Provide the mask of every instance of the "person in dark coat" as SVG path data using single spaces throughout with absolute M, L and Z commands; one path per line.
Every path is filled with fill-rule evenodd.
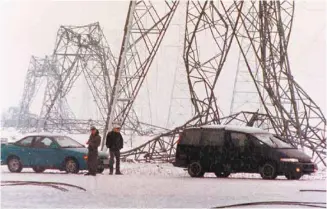
M 120 133 L 120 128 L 119 126 L 115 126 L 112 131 L 111 131 L 107 134 L 106 143 L 107 148 L 109 148 L 110 155 L 109 164 L 110 173 L 108 174 L 112 175 L 113 173 L 113 168 L 114 162 L 115 164 L 114 158 L 116 158 L 116 174 L 118 175 L 122 175 L 121 171 L 120 170 L 120 151 L 123 147 L 123 138 L 121 134 Z
M 96 176 L 97 171 L 98 157 L 98 148 L 101 142 L 101 138 L 99 134 L 99 132 L 95 127 L 91 127 L 91 134 L 87 143 L 88 145 L 88 157 L 87 161 L 88 169 L 88 173 L 84 175 L 91 175 Z

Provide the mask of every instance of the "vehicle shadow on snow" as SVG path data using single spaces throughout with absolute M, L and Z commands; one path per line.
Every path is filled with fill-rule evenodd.
M 226 178 L 220 178 L 213 176 L 207 176 L 195 178 L 186 175 L 184 176 L 177 176 L 172 178 L 187 179 L 193 179 L 210 180 L 218 180 L 222 181 L 235 180 L 235 181 L 246 180 L 256 181 L 269 182 L 283 181 L 287 182 L 302 181 L 311 181 L 314 179 L 305 179 L 293 180 L 289 180 L 285 178 L 281 177 L 277 177 L 276 179 L 263 179 L 259 177 L 231 177 L 233 176 Z
M 46 171 L 41 173 L 37 173 L 32 171 L 23 171 L 19 173 L 12 173 L 9 171 L 1 171 L 1 174 L 11 174 L 22 175 L 27 174 L 44 175 L 55 175 L 53 174 L 60 175 L 83 175 L 87 173 L 88 172 L 81 172 L 74 174 L 76 173 L 66 173 L 65 171 L 59 172 L 61 171 L 48 171 L 48 172 Z M 101 174 L 100 174 L 98 175 L 103 175 Z

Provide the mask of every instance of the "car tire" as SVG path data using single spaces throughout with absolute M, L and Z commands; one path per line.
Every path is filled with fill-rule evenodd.
M 44 167 L 38 166 L 33 167 L 31 168 L 35 171 L 33 172 L 40 173 L 41 173 L 45 171 L 46 169 Z
M 260 174 L 263 179 L 268 179 L 273 180 L 271 179 L 276 179 L 277 175 L 277 170 L 275 164 L 271 162 L 268 162 L 266 163 L 262 166 L 260 168 Z
M 76 160 L 71 158 L 68 158 L 65 162 L 65 171 L 68 173 L 75 173 L 75 174 L 79 172 L 79 166 Z
M 188 167 L 188 172 L 191 177 L 203 177 L 205 173 L 204 171 L 203 173 L 203 169 L 200 163 L 198 162 L 195 162 L 191 163 Z
M 231 173 L 227 171 L 216 171 L 215 173 L 216 177 L 221 178 L 228 178 Z
M 231 173 L 228 168 L 228 166 L 224 165 L 215 165 L 214 169 L 216 177 L 221 178 L 227 178 Z
M 11 157 L 7 160 L 7 162 L 8 168 L 10 172 L 14 173 L 18 173 L 22 171 L 23 167 L 22 163 L 21 163 L 19 158 L 15 156 Z
M 285 177 L 289 180 L 299 180 L 302 176 L 302 174 L 300 173 L 294 173 L 296 172 L 292 173 L 285 174 Z

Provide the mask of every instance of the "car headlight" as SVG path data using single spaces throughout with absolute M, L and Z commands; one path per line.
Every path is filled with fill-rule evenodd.
M 299 160 L 295 158 L 281 158 L 280 161 L 283 162 L 299 162 Z

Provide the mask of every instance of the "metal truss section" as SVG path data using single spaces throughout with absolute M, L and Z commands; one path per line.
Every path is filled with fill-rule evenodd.
M 152 161 L 161 162 L 170 162 L 174 159 L 176 150 L 176 144 L 178 140 L 180 134 L 183 129 L 191 127 L 194 127 L 194 121 L 197 121 L 197 118 L 193 121 L 189 121 L 183 125 L 174 129 L 161 134 L 155 137 L 151 140 L 137 147 L 127 151 L 121 153 L 121 157 L 125 159 L 131 158 L 139 162 L 148 162 Z M 241 112 L 225 117 L 221 117 L 221 124 L 229 125 L 250 126 L 260 127 L 261 128 L 268 131 L 273 131 L 273 127 L 270 122 L 270 117 L 265 114 L 261 114 L 257 112 Z M 208 125 L 206 124 L 200 124 L 203 125 Z
M 159 6 L 162 6 L 162 2 L 151 2 L 142 0 L 140 1 L 131 1 L 129 7 L 128 13 L 125 26 L 123 40 L 118 62 L 118 67 L 115 73 L 115 81 L 109 106 L 109 121 L 107 125 L 110 131 L 113 122 L 117 122 L 123 126 L 129 114 L 133 104 L 149 70 L 153 60 L 161 43 L 178 5 L 178 1 L 164 1 L 164 8 L 158 9 Z M 104 139 L 101 148 L 104 149 Z
M 21 130 L 21 129 L 25 129 L 29 127 L 26 126 L 36 126 L 36 124 L 32 124 L 36 122 L 36 120 L 30 121 L 31 118 L 30 107 L 39 89 L 43 79 L 44 80 L 45 80 L 48 74 L 48 68 L 49 70 L 51 64 L 51 60 L 47 57 L 45 58 L 41 58 L 34 56 L 32 56 L 30 60 L 29 66 L 25 80 L 23 94 L 21 99 L 18 119 L 17 124 L 17 128 Z
M 326 148 L 326 120 L 320 109 L 315 103 L 296 82 L 292 76 L 287 51 L 287 47 L 291 30 L 294 2 L 290 3 L 285 1 L 265 1 L 261 2 L 246 2 L 249 4 L 247 10 L 243 10 L 238 6 L 241 16 L 239 25 L 243 26 L 237 30 L 236 39 L 245 60 L 251 55 L 255 55 L 258 60 L 263 77 L 258 80 L 252 70 L 256 66 L 251 66 L 248 61 L 247 64 L 250 74 L 255 84 L 261 99 L 264 110 L 269 117 L 276 133 L 278 133 L 294 144 L 302 148 L 306 147 L 313 151 L 315 162 L 321 162 L 326 166 L 325 155 L 324 151 Z M 229 18 L 230 25 L 235 29 L 237 23 Z M 264 93 L 261 93 L 260 89 L 264 89 Z
M 187 14 L 185 31 L 184 54 L 184 60 L 187 73 L 187 78 L 191 97 L 191 101 L 195 110 L 195 114 L 199 117 L 196 124 L 203 124 L 211 121 L 214 123 L 220 123 L 219 119 L 221 114 L 215 93 L 215 88 L 218 78 L 226 60 L 226 58 L 232 43 L 234 31 L 228 24 L 226 15 L 224 13 L 220 13 L 212 1 L 189 1 L 187 7 Z M 229 9 L 230 10 L 228 15 L 232 16 L 236 8 L 233 4 Z M 216 47 L 212 50 L 207 50 L 207 47 Z
M 176 150 L 176 146 L 175 146 L 178 139 L 179 135 L 180 128 L 177 128 L 172 131 L 170 131 L 155 137 L 155 138 L 137 147 L 125 152 L 121 152 L 121 158 L 122 158 L 126 160 L 131 158 L 135 161 L 140 162 L 150 162 L 154 161 L 159 162 L 171 162 L 173 159 L 175 155 Z
M 44 106 L 40 117 L 44 119 L 44 128 L 46 129 L 47 120 L 58 121 L 63 121 L 67 119 L 75 119 L 73 113 L 69 108 L 67 102 L 62 101 L 67 95 L 75 82 L 82 73 L 83 73 L 88 84 L 100 113 L 105 120 L 107 114 L 110 85 L 110 79 L 109 72 L 114 71 L 114 62 L 113 57 L 98 22 L 84 26 L 61 26 L 57 34 L 57 39 L 53 55 L 55 61 L 57 65 L 56 72 L 56 77 L 48 83 L 47 90 L 44 101 Z

